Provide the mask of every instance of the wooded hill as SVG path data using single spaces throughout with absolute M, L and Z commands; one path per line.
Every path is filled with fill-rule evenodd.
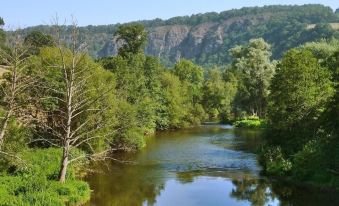
M 339 37 L 338 28 L 329 24 L 339 22 L 339 14 L 338 10 L 335 12 L 329 7 L 321 5 L 305 5 L 301 6 L 276 6 L 254 7 L 230 10 L 218 13 L 214 12 L 189 16 L 176 17 L 166 20 L 157 19 L 137 22 L 144 24 L 149 33 L 148 43 L 145 49 L 146 54 L 160 57 L 168 66 L 180 58 L 190 59 L 199 64 L 204 65 L 226 64 L 230 62 L 230 56 L 228 50 L 236 45 L 240 45 L 245 43 L 254 38 L 262 37 L 266 41 L 272 45 L 273 53 L 272 58 L 277 59 L 287 50 L 309 41 L 314 41 L 324 38 L 328 38 Z M 117 45 L 114 40 L 113 35 L 119 24 L 111 24 L 113 25 L 88 26 L 80 28 L 81 37 L 88 45 L 89 53 L 94 57 L 101 57 L 115 55 L 117 52 Z M 22 30 L 25 34 L 33 30 L 39 30 L 47 33 L 51 30 L 49 26 L 42 25 L 40 26 L 30 27 Z M 64 26 L 64 33 L 68 38 L 71 30 L 70 27 Z

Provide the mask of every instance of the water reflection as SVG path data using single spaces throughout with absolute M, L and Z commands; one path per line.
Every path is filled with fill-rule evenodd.
M 238 200 L 245 200 L 249 201 L 252 205 L 258 206 L 271 205 L 275 205 L 279 202 L 278 201 L 276 197 L 272 192 L 269 184 L 268 184 L 264 181 L 251 178 L 244 177 L 243 179 L 236 179 L 232 180 L 233 185 L 234 183 L 235 189 L 233 189 L 231 193 L 231 197 L 233 197 L 237 199 Z
M 338 205 L 339 196 L 332 192 L 322 192 L 293 186 L 277 181 L 269 181 L 259 176 L 260 167 L 259 167 L 254 153 L 260 144 L 260 131 L 248 130 L 234 130 L 228 127 L 220 127 L 216 125 L 208 125 L 202 127 L 185 130 L 160 133 L 148 140 L 148 146 L 143 150 L 135 154 L 118 154 L 119 159 L 134 161 L 137 164 L 120 164 L 116 162 L 96 163 L 92 168 L 99 172 L 91 174 L 87 178 L 93 191 L 91 201 L 86 205 L 103 206 L 125 206 L 158 205 L 162 206 L 219 205 L 253 205 L 257 206 L 270 205 Z
M 106 168 L 102 165 L 96 165 L 100 167 L 101 173 L 92 174 L 89 178 L 89 182 L 94 191 L 91 198 L 91 202 L 86 205 L 114 206 L 131 205 L 135 206 L 142 205 L 145 202 L 149 203 L 146 205 L 154 205 L 156 201 L 156 198 L 165 187 L 165 182 L 160 173 L 161 170 L 155 170 L 150 168 L 130 165 L 113 164 Z

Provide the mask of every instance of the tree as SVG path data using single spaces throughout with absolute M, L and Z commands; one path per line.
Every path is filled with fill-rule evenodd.
M 204 78 L 203 73 L 203 69 L 199 66 L 188 60 L 182 59 L 174 65 L 173 73 L 180 78 L 179 79 L 182 83 L 182 87 L 187 91 L 186 93 L 187 95 L 185 104 L 189 111 L 186 117 L 186 121 L 192 124 L 200 124 L 201 120 L 205 119 L 205 112 L 203 108 L 201 103 L 203 95 L 202 91 Z
M 222 71 L 217 68 L 209 70 L 208 71 L 204 84 L 203 90 L 204 94 L 203 99 L 203 104 L 206 111 L 209 115 L 210 119 L 217 119 L 222 117 L 224 119 L 230 119 L 230 115 L 232 108 L 232 104 L 234 97 L 236 93 L 236 82 L 234 78 L 230 77 L 230 81 L 225 81 L 223 77 Z
M 187 92 L 186 88 L 184 88 L 178 77 L 168 71 L 164 71 L 160 77 L 161 87 L 161 95 L 160 102 L 158 110 L 159 118 L 157 122 L 157 127 L 161 130 L 169 129 L 174 128 L 180 128 L 186 125 L 185 118 L 188 113 L 188 108 L 186 104 Z
M 117 38 L 117 42 L 122 45 L 119 49 L 118 54 L 125 57 L 130 53 L 135 54 L 141 52 L 147 41 L 147 34 L 143 25 L 141 24 L 126 24 L 128 25 L 123 25 L 119 26 L 117 32 L 116 30 L 115 35 Z
M 55 46 L 55 43 L 53 37 L 50 35 L 43 34 L 42 32 L 38 31 L 32 31 L 25 37 L 24 44 L 26 44 L 28 48 L 29 46 L 30 48 L 30 53 L 32 54 L 36 54 L 38 53 L 40 48 L 43 47 L 50 47 Z
M 56 47 L 52 48 L 42 48 L 36 60 L 38 63 L 38 74 L 41 80 L 40 85 L 42 96 L 40 104 L 42 113 L 38 121 L 38 128 L 49 136 L 42 136 L 34 141 L 41 141 L 48 142 L 50 145 L 62 148 L 62 160 L 60 164 L 59 181 L 64 183 L 66 176 L 68 164 L 81 158 L 90 157 L 94 155 L 105 154 L 112 149 L 108 148 L 116 129 L 114 119 L 113 105 L 114 97 L 114 78 L 108 71 L 104 71 L 100 66 L 96 64 L 84 53 L 77 46 L 77 39 L 78 31 L 76 25 L 73 25 L 73 32 L 71 49 L 66 48 L 60 44 Z M 73 158 L 72 151 L 79 148 L 84 149 L 87 153 Z
M 332 55 L 336 52 L 339 47 L 339 39 L 335 39 L 327 40 L 323 39 L 323 40 L 316 42 L 308 42 L 305 44 L 299 47 L 302 50 L 307 50 L 311 52 L 320 62 L 323 62 Z
M 238 74 L 240 79 L 239 84 L 240 84 L 236 101 L 238 101 L 242 108 L 240 109 L 250 112 L 254 115 L 258 115 L 261 117 L 264 117 L 267 103 L 267 97 L 269 93 L 269 89 L 270 81 L 274 74 L 275 70 L 275 64 L 270 61 L 271 52 L 270 51 L 270 45 L 260 38 L 261 39 L 253 39 L 249 41 L 249 44 L 242 46 L 238 46 L 230 50 L 232 57 L 233 55 L 234 60 L 232 64 L 233 68 Z
M 4 140 L 9 121 L 13 116 L 20 117 L 24 117 L 23 107 L 28 105 L 26 97 L 24 96 L 26 91 L 33 85 L 35 81 L 27 74 L 27 48 L 23 44 L 21 39 L 19 35 L 15 35 L 10 46 L 6 49 L 0 49 L 0 55 L 1 61 L 5 63 L 6 65 L 5 69 L 0 82 L 1 86 L 1 95 L 0 102 L 1 106 L 4 110 L 3 116 L 1 117 L 0 134 L 0 151 Z
M 153 57 L 147 56 L 142 52 L 135 53 L 137 54 L 130 53 L 126 56 L 119 55 L 114 57 L 102 58 L 99 61 L 106 69 L 114 73 L 117 78 L 116 85 L 116 91 L 120 102 L 121 108 L 118 113 L 123 113 L 124 117 L 128 120 L 129 127 L 119 131 L 122 133 L 118 136 L 116 144 L 120 144 L 119 142 L 131 143 L 133 139 L 142 144 L 136 144 L 132 143 L 132 148 L 137 148 L 144 145 L 143 141 L 138 141 L 145 134 L 153 133 L 156 129 L 159 118 L 158 111 L 160 106 L 159 104 L 160 92 L 161 94 L 159 76 L 163 69 L 158 59 Z M 125 124 L 126 120 L 121 117 L 121 124 Z
M 308 141 L 313 138 L 318 128 L 317 121 L 324 110 L 326 104 L 334 91 L 331 79 L 330 71 L 321 67 L 315 57 L 309 51 L 292 49 L 286 54 L 277 67 L 277 72 L 273 79 L 270 87 L 271 91 L 269 98 L 270 100 L 268 112 L 268 119 L 272 136 L 268 140 L 269 144 L 281 146 L 284 151 L 289 153 L 297 151 Z
M 202 89 L 204 77 L 203 74 L 203 69 L 199 66 L 188 60 L 182 59 L 174 66 L 174 70 L 173 71 L 175 75 L 179 77 L 180 81 L 181 81 L 189 87 L 190 97 L 192 98 L 192 102 L 194 103 L 198 103 L 201 99 L 202 95 Z
M 324 66 L 329 69 L 332 73 L 332 80 L 334 83 L 334 87 L 335 91 L 334 94 L 327 103 L 326 107 L 323 113 L 319 119 L 321 127 L 320 128 L 317 135 L 322 139 L 322 144 L 324 144 L 322 152 L 321 161 L 326 165 L 327 171 L 331 172 L 332 176 L 336 177 L 339 170 L 339 91 L 339 50 L 338 50 L 328 57 L 324 63 Z

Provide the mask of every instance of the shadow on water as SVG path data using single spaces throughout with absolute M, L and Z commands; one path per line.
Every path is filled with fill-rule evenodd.
M 91 201 L 86 205 L 103 206 L 120 206 L 159 205 L 163 206 L 172 205 L 184 206 L 197 205 L 289 205 L 339 205 L 338 194 L 320 192 L 310 188 L 300 188 L 277 181 L 271 181 L 259 176 L 260 168 L 257 162 L 255 152 L 261 143 L 259 130 L 240 130 L 214 124 L 178 131 L 162 132 L 148 139 L 148 147 L 134 154 L 117 154 L 117 158 L 135 162 L 135 164 L 122 164 L 115 162 L 95 163 L 92 167 L 96 172 L 87 176 L 87 180 L 93 190 Z

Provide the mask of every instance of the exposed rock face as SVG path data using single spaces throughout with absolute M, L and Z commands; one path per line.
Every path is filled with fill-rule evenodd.
M 237 45 L 241 45 L 246 43 L 253 38 L 262 38 L 272 45 L 272 58 L 279 59 L 286 50 L 300 45 L 308 41 L 316 41 L 322 38 L 330 38 L 339 36 L 339 32 L 327 31 L 325 37 L 323 33 L 316 30 L 316 25 L 331 22 L 339 22 L 339 16 L 333 12 L 331 8 L 320 5 L 304 5 L 302 6 L 275 6 L 257 7 L 237 9 L 217 13 L 213 12 L 181 17 L 176 17 L 166 20 L 157 19 L 137 22 L 144 24 L 149 34 L 148 44 L 145 48 L 145 53 L 151 55 L 159 57 L 167 67 L 181 58 L 191 59 L 198 64 L 210 66 L 216 65 L 224 65 L 231 62 L 231 57 L 228 50 Z M 82 40 L 88 44 L 88 51 L 91 56 L 95 57 L 102 57 L 116 55 L 119 47 L 113 37 L 115 32 L 119 25 L 102 25 L 81 27 Z M 30 27 L 22 30 L 24 36 L 32 30 L 39 30 L 43 32 L 50 30 L 49 26 L 40 25 L 42 26 Z M 71 35 L 65 26 L 65 38 L 69 39 Z M 339 24 L 333 23 L 331 25 L 333 29 L 339 29 Z
M 169 56 L 180 57 L 181 55 L 179 51 L 178 52 L 178 48 L 190 32 L 190 27 L 185 25 L 176 25 L 174 26 L 164 26 L 153 28 L 150 29 L 149 33 L 149 37 L 148 44 L 145 50 L 146 53 L 152 55 L 160 57 L 163 56 Z
M 220 50 L 224 42 L 228 35 L 229 30 L 234 31 L 234 27 L 239 27 L 239 30 L 247 30 L 251 25 L 251 27 L 270 18 L 271 15 L 265 14 L 261 14 L 263 15 L 247 16 L 232 18 L 218 22 L 206 22 L 195 26 L 181 25 L 173 25 L 153 27 L 148 27 L 149 36 L 148 43 L 145 49 L 146 54 L 164 58 L 173 62 L 181 58 L 197 60 L 204 57 L 201 55 L 206 55 L 214 53 Z M 114 39 L 113 39 L 106 42 L 104 46 L 97 54 L 99 57 L 115 55 L 117 54 L 118 45 L 116 44 Z

